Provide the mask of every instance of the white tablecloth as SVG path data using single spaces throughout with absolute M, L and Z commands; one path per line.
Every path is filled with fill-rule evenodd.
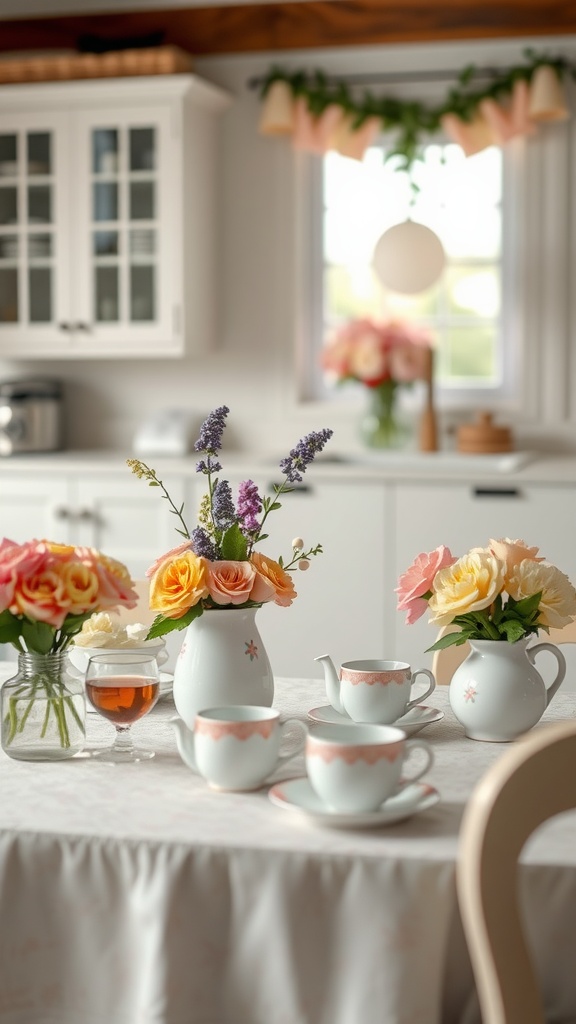
M 475 782 L 507 746 L 468 741 L 449 710 L 446 690 L 440 688 L 429 703 L 446 711 L 445 719 L 421 732 L 433 745 L 437 760 L 427 779 L 441 791 L 441 803 L 404 823 L 369 831 L 328 829 L 297 820 L 269 802 L 266 791 L 239 795 L 212 792 L 180 761 L 168 718 L 175 708 L 166 700 L 134 727 L 135 738 L 158 751 L 155 760 L 128 766 L 109 766 L 89 759 L 37 764 L 17 763 L 0 752 L 0 1024 L 468 1024 L 477 1019 L 471 977 L 456 908 L 454 874 L 458 830 L 464 804 Z M 557 1019 L 576 1014 L 575 952 L 576 888 L 576 815 L 565 815 L 528 844 L 522 876 L 526 909 L 549 1004 Z M 278 680 L 275 703 L 284 713 L 301 715 L 325 700 L 320 680 Z M 88 717 L 88 746 L 103 745 L 112 739 L 112 727 L 92 713 Z M 576 694 L 554 698 L 542 722 L 576 714 Z M 282 777 L 303 774 L 301 758 L 282 771 Z

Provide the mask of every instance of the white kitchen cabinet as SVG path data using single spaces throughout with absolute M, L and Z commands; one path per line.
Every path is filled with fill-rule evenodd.
M 292 539 L 301 536 L 307 548 L 321 542 L 324 552 L 314 558 L 308 571 L 295 570 L 293 577 L 298 596 L 288 609 L 269 602 L 259 610 L 257 621 L 275 676 L 322 677 L 322 669 L 313 659 L 328 652 L 339 665 L 342 660 L 385 657 L 384 589 L 383 584 L 385 520 L 385 488 L 381 482 L 355 482 L 353 487 L 338 482 L 319 480 L 310 469 L 301 485 L 279 499 L 283 507 L 269 514 L 264 531 L 270 535 L 256 549 L 276 560 L 281 554 L 286 562 L 290 560 Z M 271 493 L 270 483 L 283 481 L 280 473 L 265 476 L 250 474 L 264 493 Z M 239 479 L 224 472 L 235 491 Z M 195 483 L 197 497 L 202 491 L 202 478 Z M 196 506 L 190 503 L 190 521 L 195 516 Z
M 576 549 L 572 541 L 576 519 L 576 486 L 555 484 L 538 485 L 519 483 L 508 477 L 507 482 L 469 483 L 404 483 L 395 485 L 394 494 L 395 580 L 411 563 L 416 555 L 445 543 L 458 558 L 471 548 L 486 546 L 490 538 L 510 537 L 523 539 L 530 546 L 539 546 L 541 555 L 561 569 L 576 584 Z M 427 614 L 411 626 L 405 626 L 405 614 L 395 610 L 395 596 L 390 592 L 387 614 L 395 617 L 395 657 L 411 662 L 414 667 L 431 665 L 431 656 L 423 653 L 436 639 L 438 629 L 428 624 Z
M 213 342 L 216 256 L 214 249 L 216 130 L 215 115 L 228 104 L 227 94 L 192 75 L 2 87 L 2 112 L 0 116 L 0 358 L 163 357 L 183 355 L 185 343 L 199 352 Z
M 160 491 L 133 476 L 126 468 L 126 479 L 116 474 L 84 473 L 30 474 L 0 472 L 0 537 L 5 536 L 18 542 L 37 538 L 94 547 L 126 564 L 133 578 L 142 578 L 149 565 L 160 555 L 178 543 L 178 535 L 174 529 L 175 516 L 170 515 L 168 503 L 161 498 Z M 165 482 L 175 502 L 183 501 L 184 487 L 183 478 L 167 476 Z

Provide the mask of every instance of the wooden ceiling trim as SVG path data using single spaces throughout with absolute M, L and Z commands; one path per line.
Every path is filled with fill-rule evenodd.
M 479 3 L 464 3 L 460 0 L 389 0 L 311 0 L 305 3 L 248 4 L 222 7 L 168 9 L 85 15 L 3 20 L 0 35 L 0 51 L 76 48 L 79 38 L 85 34 L 114 39 L 162 33 L 164 43 L 177 45 L 193 54 L 202 55 L 446 40 L 557 35 L 576 33 L 576 5 L 570 0 L 486 0 Z

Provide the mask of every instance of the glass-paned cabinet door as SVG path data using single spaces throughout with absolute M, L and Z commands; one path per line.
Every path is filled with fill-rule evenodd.
M 24 114 L 0 116 L 0 352 L 17 355 L 19 343 L 28 350 L 31 338 L 41 354 L 43 346 L 61 338 L 69 313 L 69 292 L 66 242 L 68 209 L 62 198 L 67 192 L 67 142 L 65 118 L 48 118 Z
M 79 114 L 81 157 L 85 173 L 78 175 L 84 189 L 79 205 L 78 229 L 83 234 L 78 246 L 84 254 L 79 291 L 81 306 L 80 319 L 86 322 L 86 329 L 106 346 L 124 348 L 132 336 L 140 348 L 155 344 L 170 333 L 173 313 L 170 282 L 171 224 L 176 199 L 170 186 L 171 165 L 170 154 L 169 110 L 143 108 Z

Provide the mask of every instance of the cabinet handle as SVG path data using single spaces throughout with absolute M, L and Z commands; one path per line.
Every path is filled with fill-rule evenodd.
M 64 520 L 71 518 L 71 510 L 63 506 L 59 506 L 54 509 L 54 514 L 57 519 Z
M 93 520 L 95 517 L 94 512 L 89 508 L 84 507 L 80 509 L 76 514 L 77 519 L 84 522 Z
M 72 326 L 77 331 L 90 333 L 91 329 L 90 324 L 83 322 L 78 322 Z
M 63 331 L 67 332 L 72 330 L 73 328 L 71 324 L 67 322 L 62 322 L 58 324 L 58 328 L 62 331 Z
M 517 488 L 501 488 L 479 487 L 473 487 L 473 496 L 477 498 L 493 497 L 498 498 L 520 498 L 522 492 Z

